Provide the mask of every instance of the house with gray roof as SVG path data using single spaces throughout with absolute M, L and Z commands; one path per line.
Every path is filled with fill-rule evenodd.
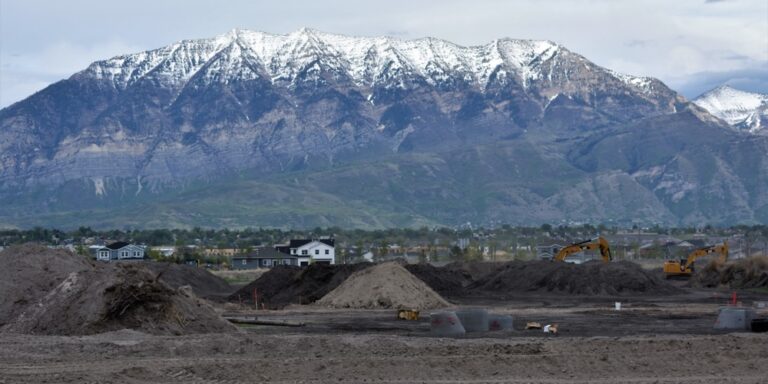
M 102 261 L 136 260 L 141 260 L 145 258 L 145 247 L 125 242 L 115 242 L 107 245 L 91 249 L 96 259 Z
M 295 266 L 299 265 L 297 256 L 280 252 L 271 247 L 256 247 L 253 251 L 247 254 L 232 257 L 231 268 L 234 269 L 246 269 L 267 268 L 271 268 L 278 265 L 290 265 Z

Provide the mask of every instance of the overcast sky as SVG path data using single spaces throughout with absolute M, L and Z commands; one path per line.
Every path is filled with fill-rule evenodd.
M 0 0 L 0 108 L 12 104 L 56 81 L 68 77 L 94 61 L 122 54 L 157 48 L 184 39 L 212 37 L 237 27 L 275 33 L 287 33 L 305 26 L 327 32 L 366 36 L 388 35 L 406 39 L 433 36 L 464 45 L 484 44 L 500 37 L 553 40 L 601 65 L 624 73 L 657 77 L 689 98 L 722 83 L 729 83 L 737 88 L 768 93 L 768 0 L 517 0 L 478 0 L 456 1 L 384 0 L 375 2 L 358 0 L 298 1 L 154 0 L 110 1 L 101 0 Z

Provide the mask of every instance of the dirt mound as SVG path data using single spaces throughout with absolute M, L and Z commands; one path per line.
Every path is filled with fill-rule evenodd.
M 316 264 L 302 268 L 287 266 L 278 266 L 265 273 L 258 279 L 228 297 L 231 302 L 253 303 L 253 292 L 257 289 L 260 301 L 269 309 L 279 309 L 291 304 L 311 304 L 337 287 L 351 275 L 356 272 L 369 267 L 372 264 L 364 263 L 344 265 Z
M 63 281 L 70 273 L 93 269 L 93 262 L 84 257 L 74 257 L 69 251 L 60 249 L 51 249 L 38 245 L 26 244 L 18 246 L 12 246 L 0 252 L 0 307 L 0 327 L 18 315 L 27 305 L 32 303 L 44 296 Z
M 729 263 L 723 264 L 714 259 L 700 270 L 696 271 L 691 280 L 690 284 L 694 286 L 709 287 L 714 287 L 725 286 L 731 288 L 763 288 L 768 287 L 768 257 L 752 257 L 750 258 L 737 260 Z
M 467 271 L 460 268 L 438 267 L 424 263 L 419 264 L 410 264 L 404 266 L 408 271 L 426 283 L 431 288 L 435 291 L 443 295 L 459 295 L 464 292 L 464 287 L 473 282 L 471 274 Z
M 337 308 L 392 308 L 415 309 L 429 309 L 445 307 L 451 305 L 421 280 L 416 277 L 403 267 L 395 263 L 384 263 L 355 273 L 335 289 L 319 300 L 316 304 Z
M 232 293 L 233 289 L 224 279 L 214 275 L 205 269 L 187 265 L 167 263 L 147 262 L 146 265 L 155 275 L 159 276 L 159 280 L 167 284 L 172 288 L 177 289 L 183 286 L 190 286 L 196 296 L 212 300 L 222 300 Z
M 545 261 L 532 261 L 526 262 L 514 261 L 506 264 L 495 272 L 471 284 L 470 288 L 476 290 L 502 292 L 511 291 L 540 291 L 559 292 L 572 294 L 595 295 L 658 294 L 678 292 L 676 288 L 660 278 L 642 269 L 639 265 L 625 261 L 606 263 L 595 261 L 577 265 L 569 263 Z
M 142 263 L 92 263 L 80 256 L 64 251 L 50 250 L 46 248 L 25 246 L 20 248 L 12 248 L 0 255 L 4 262 L 18 261 L 23 263 L 12 266 L 18 274 L 14 279 L 26 278 L 28 282 L 17 287 L 6 283 L 4 275 L 0 291 L 3 302 L 11 302 L 11 315 L 6 317 L 0 330 L 4 332 L 40 334 L 75 335 L 99 333 L 128 328 L 156 334 L 176 334 L 233 331 L 237 329 L 216 314 L 214 310 L 187 289 L 176 290 L 157 280 L 156 276 Z M 60 266 L 60 271 L 51 269 Z

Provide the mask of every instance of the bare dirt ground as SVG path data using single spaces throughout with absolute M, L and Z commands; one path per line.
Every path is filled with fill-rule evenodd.
M 314 306 L 292 306 L 280 311 L 260 311 L 233 304 L 221 304 L 219 309 L 236 315 L 256 316 L 261 320 L 280 320 L 305 323 L 304 327 L 244 326 L 240 333 L 161 336 L 126 330 L 88 336 L 44 336 L 0 334 L 0 383 L 256 383 L 260 382 L 437 383 L 473 382 L 514 383 L 768 383 L 768 334 L 724 333 L 712 330 L 717 308 L 728 300 L 728 291 L 687 289 L 685 294 L 629 297 L 576 296 L 560 294 L 517 294 L 497 296 L 446 297 L 456 305 L 488 308 L 492 312 L 514 315 L 515 332 L 487 332 L 456 339 L 430 337 L 428 316 L 414 322 L 395 320 L 393 310 L 335 310 Z M 560 324 L 559 336 L 522 330 L 526 321 Z M 768 301 L 768 293 L 741 292 L 740 298 L 747 307 L 758 301 Z M 622 300 L 622 311 L 613 310 L 614 300 Z

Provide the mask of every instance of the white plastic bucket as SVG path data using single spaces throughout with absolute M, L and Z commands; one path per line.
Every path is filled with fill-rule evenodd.
M 620 311 L 621 309 L 621 302 L 615 302 L 615 309 L 616 311 Z

